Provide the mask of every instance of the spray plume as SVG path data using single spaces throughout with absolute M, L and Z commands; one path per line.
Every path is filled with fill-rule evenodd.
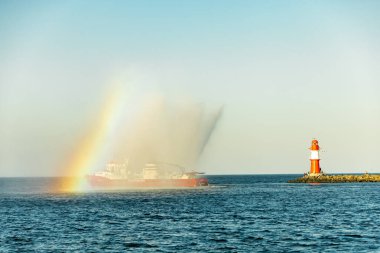
M 94 131 L 89 131 L 86 142 L 80 143 L 74 155 L 66 169 L 69 174 L 76 177 L 71 180 L 67 180 L 61 184 L 66 185 L 65 190 L 74 191 L 80 190 L 84 180 L 78 180 L 86 174 L 105 166 L 105 160 L 114 160 L 118 162 L 127 162 L 129 171 L 136 175 L 140 174 L 147 163 L 154 163 L 158 165 L 161 178 L 169 177 L 179 170 L 183 172 L 194 169 L 198 160 L 216 127 L 224 108 L 210 109 L 204 105 L 192 102 L 170 102 L 162 96 L 155 95 L 128 101 L 126 105 L 121 96 L 113 96 L 107 100 L 105 113 L 100 114 L 99 123 L 94 125 Z
M 224 108 L 208 109 L 205 105 L 192 102 L 170 102 L 160 96 L 148 97 L 139 107 L 135 114 L 135 118 L 125 125 L 122 136 L 119 140 L 116 148 L 117 152 L 117 160 L 128 159 L 131 168 L 137 170 L 141 170 L 146 163 L 156 163 L 165 173 L 174 169 L 178 169 L 185 170 L 194 169 L 198 160 L 216 127 Z

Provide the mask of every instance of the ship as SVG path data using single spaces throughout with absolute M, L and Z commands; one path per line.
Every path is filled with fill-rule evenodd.
M 142 188 L 191 188 L 208 186 L 208 179 L 203 176 L 204 173 L 193 171 L 186 171 L 183 167 L 166 163 L 146 163 L 144 169 L 136 171 L 128 168 L 128 161 L 120 163 L 113 161 L 106 163 L 105 169 L 86 176 L 88 182 L 91 187 L 97 189 L 119 189 Z M 162 168 L 170 166 L 173 167 L 170 170 Z

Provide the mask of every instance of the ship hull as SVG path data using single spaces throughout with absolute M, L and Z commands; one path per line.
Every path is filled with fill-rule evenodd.
M 93 175 L 88 175 L 87 180 L 93 188 L 106 188 L 121 189 L 126 188 L 124 189 L 133 188 L 188 188 L 195 187 L 208 186 L 208 182 L 207 178 L 201 178 L 179 179 L 135 179 L 131 180 L 127 179 L 110 179 L 105 177 Z

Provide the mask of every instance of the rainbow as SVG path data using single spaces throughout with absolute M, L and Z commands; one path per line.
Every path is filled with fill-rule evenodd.
M 123 90 L 119 87 L 113 87 L 104 100 L 104 104 L 98 118 L 79 142 L 63 169 L 65 175 L 71 176 L 66 178 L 61 183 L 61 187 L 63 191 L 77 192 L 83 190 L 85 180 L 84 176 L 89 173 L 91 169 L 98 161 L 104 151 L 105 143 L 113 131 L 116 127 L 119 117 L 122 111 L 125 99 Z

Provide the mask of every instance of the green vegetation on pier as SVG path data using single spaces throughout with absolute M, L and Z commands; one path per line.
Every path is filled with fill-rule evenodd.
M 365 174 L 359 175 L 331 175 L 321 174 L 319 175 L 306 175 L 302 177 L 287 181 L 289 182 L 287 183 L 347 183 L 366 182 L 380 182 L 380 175 L 376 174 L 376 175 Z

